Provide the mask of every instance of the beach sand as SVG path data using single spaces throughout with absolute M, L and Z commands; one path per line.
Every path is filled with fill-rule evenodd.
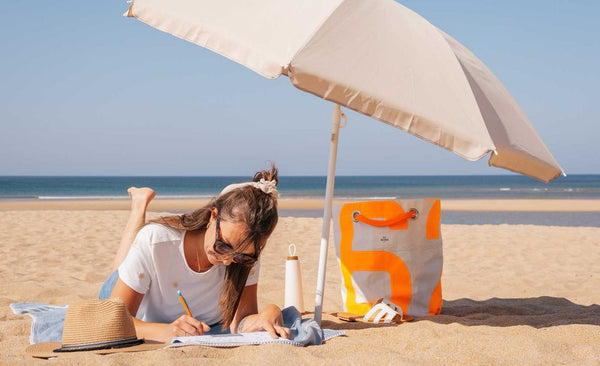
M 107 275 L 127 214 L 127 205 L 119 201 L 71 201 L 0 203 L 0 317 L 0 364 L 134 365 L 251 364 L 317 365 L 406 364 L 414 365 L 509 364 L 542 365 L 551 364 L 600 365 L 600 227 L 563 227 L 520 225 L 443 225 L 444 255 L 443 293 L 444 305 L 441 315 L 422 318 L 397 326 L 378 326 L 359 323 L 342 323 L 330 314 L 342 310 L 339 269 L 336 261 L 333 237 L 330 241 L 324 302 L 323 328 L 345 329 L 346 336 L 333 338 L 322 345 L 303 348 L 277 344 L 221 349 L 197 346 L 137 353 L 123 353 L 108 355 L 78 354 L 47 361 L 26 357 L 22 353 L 29 343 L 31 317 L 13 314 L 8 305 L 14 302 L 41 302 L 61 305 L 96 297 L 98 289 Z M 269 303 L 283 304 L 285 260 L 289 243 L 294 242 L 301 262 L 306 310 L 312 310 L 314 303 L 321 224 L 321 218 L 282 217 L 262 256 L 259 289 L 259 307 Z M 517 201 L 454 201 L 445 203 L 444 209 L 489 209 L 493 207 L 518 207 Z M 576 203 L 579 211 L 600 211 L 597 201 L 568 202 L 536 201 L 539 209 L 562 211 Z M 193 209 L 188 201 L 170 202 L 155 200 L 151 209 L 157 211 L 179 211 Z M 322 201 L 282 201 L 280 207 L 288 209 L 318 208 Z
M 526 211 L 549 212 L 553 211 L 572 212 L 600 212 L 600 199 L 505 199 L 501 200 L 487 199 L 443 199 L 442 204 L 443 211 Z M 0 211 L 45 210 L 129 210 L 129 200 L 123 199 L 115 199 L 113 200 L 35 200 L 13 201 L 0 201 Z M 149 210 L 158 212 L 191 211 L 208 203 L 208 199 L 162 199 L 158 197 L 150 203 Z M 324 199 L 279 199 L 278 207 L 283 210 L 323 210 Z M 334 200 L 334 204 L 344 203 L 342 200 Z

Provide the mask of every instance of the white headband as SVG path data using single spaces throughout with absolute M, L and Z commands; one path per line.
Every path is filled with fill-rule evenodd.
M 231 191 L 235 189 L 241 188 L 247 186 L 252 186 L 259 189 L 265 193 L 270 195 L 277 200 L 278 196 L 278 192 L 276 187 L 277 183 L 275 180 L 268 180 L 262 179 L 258 182 L 246 182 L 234 184 L 231 184 L 227 186 L 221 191 L 219 195 L 222 195 Z

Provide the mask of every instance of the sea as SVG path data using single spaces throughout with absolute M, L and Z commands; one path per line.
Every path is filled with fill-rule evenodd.
M 571 175 L 559 178 L 547 184 L 520 175 L 492 175 L 470 176 L 336 176 L 335 181 L 334 198 L 348 200 L 394 199 L 409 198 L 474 199 L 600 199 L 600 175 Z M 131 186 L 151 186 L 157 193 L 157 198 L 185 199 L 214 197 L 225 185 L 246 181 L 249 177 L 233 176 L 0 176 L 0 201 L 44 200 L 74 200 L 91 199 L 106 200 L 127 198 L 126 189 Z M 489 212 L 447 211 L 442 213 L 442 224 L 524 224 L 570 226 L 600 226 L 600 206 L 597 212 Z M 324 198 L 326 182 L 325 176 L 280 176 L 278 188 L 281 198 Z M 281 216 L 319 217 L 323 214 L 322 210 L 281 210 Z

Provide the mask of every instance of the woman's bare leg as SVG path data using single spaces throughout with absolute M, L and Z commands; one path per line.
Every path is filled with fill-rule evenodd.
M 139 230 L 145 223 L 146 210 L 148 205 L 155 195 L 155 191 L 150 188 L 145 187 L 141 188 L 131 187 L 127 190 L 131 198 L 131 209 L 130 214 L 121 238 L 120 245 L 114 260 L 111 273 L 117 269 L 125 258 Z

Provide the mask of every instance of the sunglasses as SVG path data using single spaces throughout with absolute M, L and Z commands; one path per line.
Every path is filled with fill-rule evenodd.
M 215 241 L 213 245 L 213 249 L 217 254 L 222 255 L 233 255 L 232 260 L 233 262 L 244 265 L 249 265 L 254 264 L 258 259 L 254 256 L 243 253 L 239 253 L 234 250 L 233 246 L 221 240 L 220 219 L 216 217 L 216 232 Z

